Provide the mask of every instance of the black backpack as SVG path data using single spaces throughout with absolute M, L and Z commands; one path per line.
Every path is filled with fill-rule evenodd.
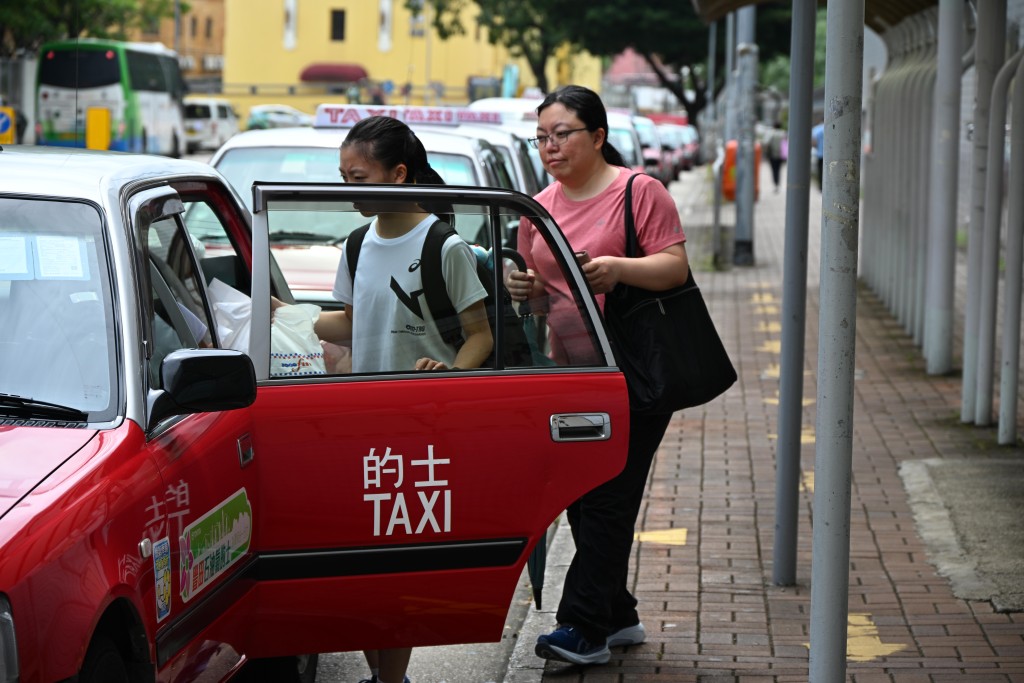
M 457 233 L 449 224 L 439 220 L 430 226 L 421 252 L 420 267 L 426 301 L 442 339 L 457 350 L 464 344 L 460 322 L 448 295 L 442 272 L 442 248 L 446 240 Z M 547 359 L 535 357 L 524 328 L 524 319 L 531 314 L 525 311 L 522 317 L 517 313 L 507 289 L 501 284 L 500 305 L 494 292 L 493 253 L 486 263 L 477 258 L 477 275 L 486 292 L 485 307 L 492 333 L 498 334 L 495 323 L 499 304 L 501 309 L 504 352 L 503 367 L 527 367 L 547 364 Z M 354 230 L 345 241 L 345 252 L 350 276 L 354 279 L 362 242 L 370 226 L 366 225 Z M 525 270 L 525 263 L 519 253 L 509 249 L 502 249 L 502 255 L 514 261 L 520 270 Z M 480 367 L 497 367 L 493 351 Z M 523 301 L 520 305 L 520 310 L 524 309 Z

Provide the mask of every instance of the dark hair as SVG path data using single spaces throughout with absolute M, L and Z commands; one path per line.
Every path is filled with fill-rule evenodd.
M 374 160 L 389 169 L 403 163 L 407 169 L 405 183 L 444 185 L 444 179 L 430 166 L 425 148 L 411 129 L 400 120 L 386 116 L 372 116 L 361 120 L 352 127 L 341 146 L 343 148 L 358 144 L 363 146 L 366 157 Z
M 556 103 L 561 104 L 567 109 L 575 113 L 589 131 L 604 130 L 605 134 L 605 139 L 601 148 L 602 156 L 607 163 L 616 166 L 627 166 L 622 156 L 611 143 L 609 137 L 609 127 L 606 110 L 603 103 L 597 93 L 585 87 L 576 85 L 566 85 L 548 94 L 536 110 L 538 115 L 547 107 Z
M 343 148 L 359 144 L 366 157 L 379 163 L 389 170 L 403 163 L 407 169 L 405 184 L 415 183 L 422 185 L 445 185 L 443 178 L 430 166 L 425 148 L 413 131 L 403 121 L 387 116 L 372 116 L 359 121 L 351 128 L 341 146 Z M 454 225 L 453 207 L 449 204 L 421 204 L 422 208 L 435 214 L 450 225 Z

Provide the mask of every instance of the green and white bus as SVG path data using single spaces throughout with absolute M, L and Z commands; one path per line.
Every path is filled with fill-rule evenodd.
M 37 145 L 86 147 L 87 121 L 105 121 L 105 116 L 94 118 L 86 114 L 93 108 L 109 110 L 109 137 L 102 131 L 91 131 L 93 141 L 97 132 L 103 133 L 99 140 L 109 140 L 108 148 L 117 151 L 142 152 L 179 156 L 185 145 L 183 98 L 186 90 L 176 53 L 159 43 L 126 42 L 83 38 L 46 43 L 40 49 L 36 86 L 37 118 L 36 131 Z

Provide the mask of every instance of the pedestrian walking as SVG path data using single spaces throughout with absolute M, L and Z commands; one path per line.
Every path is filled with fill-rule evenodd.
M 685 239 L 675 202 L 660 182 L 642 173 L 635 178 L 632 192 L 636 230 L 642 257 L 626 258 L 625 195 L 631 172 L 608 139 L 609 125 L 605 108 L 596 92 L 570 84 L 548 95 L 538 107 L 537 136 L 530 141 L 539 150 L 545 170 L 556 180 L 535 197 L 555 219 L 582 263 L 582 269 L 603 308 L 605 295 L 619 282 L 659 291 L 684 284 L 688 273 Z M 539 657 L 579 664 L 602 664 L 610 659 L 610 647 L 643 643 L 647 634 L 636 609 L 638 600 L 627 589 L 628 567 L 636 521 L 651 463 L 672 415 L 631 412 L 629 446 L 625 468 L 619 475 L 581 497 L 568 508 L 567 515 L 577 550 L 566 575 L 554 632 L 539 637 L 534 650 Z M 574 336 L 559 329 L 564 310 L 574 306 L 572 296 L 560 290 L 568 287 L 555 262 L 542 256 L 548 248 L 531 222 L 523 220 L 519 229 L 519 247 L 529 269 L 511 274 L 508 287 L 514 299 L 540 298 L 547 302 L 552 354 L 558 362 L 571 362 L 587 352 L 574 346 Z
M 771 170 L 774 187 L 774 192 L 778 193 L 780 188 L 781 168 L 786 159 L 786 146 L 787 138 L 781 122 L 777 120 L 774 123 L 767 136 L 767 157 Z

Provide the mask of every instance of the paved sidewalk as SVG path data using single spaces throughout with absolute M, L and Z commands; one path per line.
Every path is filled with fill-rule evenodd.
M 521 630 L 505 683 L 562 682 L 610 683 L 639 681 L 778 683 L 807 680 L 817 347 L 820 193 L 812 189 L 808 292 L 798 570 L 796 587 L 772 586 L 776 430 L 778 404 L 785 193 L 774 194 L 765 170 L 755 226 L 755 266 L 707 271 L 711 211 L 705 168 L 685 174 L 671 189 L 680 205 L 696 276 L 739 374 L 739 382 L 719 400 L 675 415 L 657 456 L 638 523 L 631 580 L 649 638 L 642 646 L 614 649 L 609 665 L 583 668 L 540 660 L 532 654 L 536 636 L 552 629 L 562 580 L 573 549 L 567 525 L 561 524 L 551 547 L 542 613 L 531 609 Z M 960 543 L 958 521 L 942 494 L 943 478 L 928 475 L 964 464 L 1013 479 L 1005 494 L 1024 491 L 1024 451 L 996 446 L 996 432 L 959 423 L 960 377 L 927 377 L 920 352 L 876 297 L 862 285 L 858 299 L 847 680 L 856 683 L 890 683 L 1024 681 L 1024 613 L 999 611 L 992 603 L 997 590 L 986 584 L 972 562 L 987 554 L 986 546 Z M 1023 513 L 1002 521 L 1018 563 L 1016 577 L 1024 577 Z M 984 486 L 973 493 L 979 503 L 992 496 Z M 732 206 L 724 207 L 723 223 L 733 224 Z M 944 479 L 956 489 L 958 474 Z

